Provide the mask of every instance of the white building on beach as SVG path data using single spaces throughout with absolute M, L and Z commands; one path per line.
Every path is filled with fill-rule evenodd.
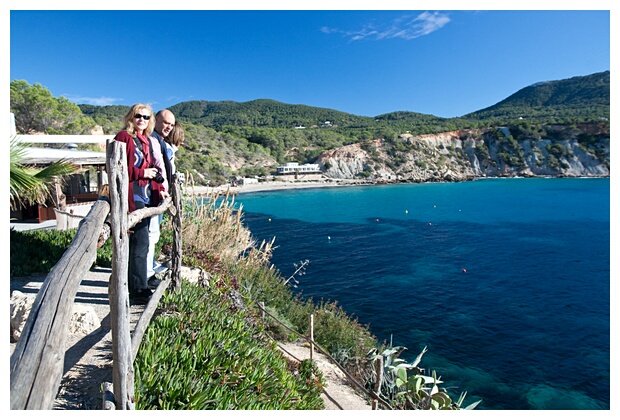
M 306 164 L 300 165 L 296 162 L 287 162 L 286 165 L 277 167 L 276 169 L 278 175 L 308 174 L 312 174 L 321 173 L 321 171 L 318 164 Z

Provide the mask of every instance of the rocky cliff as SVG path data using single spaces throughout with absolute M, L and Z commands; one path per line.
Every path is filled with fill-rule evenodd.
M 353 144 L 327 151 L 320 155 L 317 162 L 328 177 L 345 179 L 364 178 L 369 180 L 390 182 L 461 181 L 484 177 L 610 177 L 610 149 L 609 134 L 597 132 L 591 126 L 580 129 L 566 129 L 551 131 L 553 138 L 523 136 L 522 132 L 514 133 L 508 128 L 481 130 L 468 130 L 418 136 L 404 134 L 392 139 L 380 139 Z

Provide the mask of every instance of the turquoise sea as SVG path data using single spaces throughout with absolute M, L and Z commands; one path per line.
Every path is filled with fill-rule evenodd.
M 429 348 L 420 365 L 429 372 L 435 369 L 454 398 L 467 390 L 466 404 L 483 400 L 476 410 L 610 409 L 610 179 L 488 179 L 470 182 L 306 189 L 237 195 L 235 202 L 243 205 L 244 221 L 257 240 L 276 238 L 272 261 L 284 276 L 290 276 L 301 261 L 310 260 L 296 290 L 304 296 L 335 301 L 369 328 L 379 340 L 408 348 L 401 356 L 411 362 L 425 346 Z

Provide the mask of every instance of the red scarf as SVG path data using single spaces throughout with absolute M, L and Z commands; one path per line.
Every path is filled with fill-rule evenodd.
M 146 169 L 152 167 L 152 162 L 150 152 L 150 142 L 145 134 L 140 134 L 136 133 L 136 137 L 141 144 L 142 147 L 140 148 L 143 155 L 143 161 L 140 169 Z M 149 179 L 139 179 L 138 184 L 141 186 L 145 186 L 149 184 L 151 180 Z M 135 147 L 138 147 L 137 143 Z

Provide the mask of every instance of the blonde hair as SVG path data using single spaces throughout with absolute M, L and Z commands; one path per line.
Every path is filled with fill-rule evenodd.
M 153 131 L 155 124 L 155 120 L 153 111 L 151 106 L 144 104 L 139 103 L 133 105 L 125 116 L 124 119 L 124 125 L 123 130 L 127 131 L 132 136 L 136 134 L 136 128 L 134 122 L 133 122 L 135 114 L 140 113 L 143 109 L 147 109 L 149 111 L 150 119 L 148 120 L 148 124 L 145 130 L 145 135 L 149 136 Z
M 173 129 L 168 136 L 167 136 L 165 140 L 169 143 L 177 147 L 178 147 L 183 144 L 184 138 L 184 130 L 181 124 L 177 121 L 175 124 Z

